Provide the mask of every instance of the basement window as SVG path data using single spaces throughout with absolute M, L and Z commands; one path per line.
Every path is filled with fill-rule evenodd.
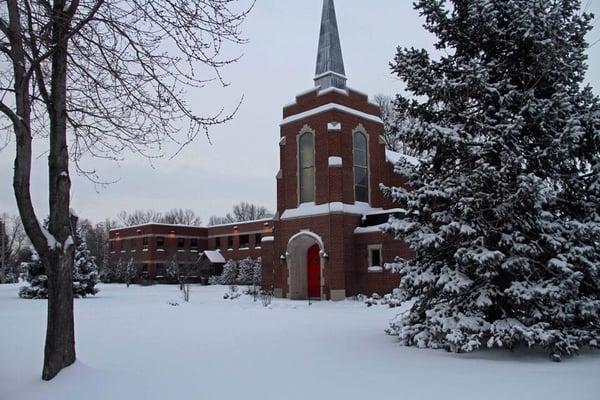
M 368 247 L 368 272 L 383 272 L 383 265 L 382 258 L 381 245 L 372 245 Z

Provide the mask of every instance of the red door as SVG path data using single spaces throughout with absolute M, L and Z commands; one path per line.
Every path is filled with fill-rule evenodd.
M 314 245 L 308 250 L 307 257 L 307 270 L 308 292 L 308 298 L 321 298 L 320 281 L 320 249 L 318 245 Z

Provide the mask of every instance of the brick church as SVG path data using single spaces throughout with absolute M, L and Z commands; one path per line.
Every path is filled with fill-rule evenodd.
M 283 108 L 283 119 L 280 124 L 280 168 L 277 174 L 277 211 L 273 219 L 209 227 L 192 227 L 152 224 L 115 230 L 110 232 L 110 254 L 112 262 L 134 259 L 140 273 L 151 279 L 159 280 L 167 263 L 174 258 L 179 263 L 196 264 L 200 258 L 214 264 L 221 264 L 226 260 L 261 256 L 263 265 L 263 287 L 272 288 L 275 296 L 293 299 L 307 299 L 340 300 L 357 294 L 388 293 L 399 285 L 398 276 L 384 269 L 383 265 L 397 257 L 410 257 L 410 251 L 403 243 L 383 234 L 380 229 L 390 214 L 398 211 L 379 189 L 380 184 L 399 186 L 406 184 L 394 171 L 394 164 L 402 155 L 386 150 L 382 137 L 383 127 L 378 106 L 370 102 L 367 95 L 348 87 L 347 83 L 333 0 L 324 0 L 314 87 L 296 97 L 294 101 Z

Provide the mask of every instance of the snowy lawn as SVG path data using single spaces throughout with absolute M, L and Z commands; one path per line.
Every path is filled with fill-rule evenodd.
M 0 285 L 0 400 L 181 399 L 207 400 L 248 399 L 322 400 L 327 399 L 427 399 L 493 400 L 541 399 L 600 400 L 600 352 L 589 352 L 561 363 L 549 362 L 546 354 L 531 352 L 515 354 L 499 351 L 488 351 L 465 355 L 402 347 L 382 332 L 397 311 L 382 307 L 366 308 L 363 304 L 351 301 L 338 303 L 326 302 L 312 304 L 275 299 L 269 310 L 246 295 L 234 301 L 222 299 L 225 287 L 192 287 L 191 304 L 182 304 L 177 286 L 132 287 L 128 289 L 120 285 L 103 285 L 95 298 L 75 300 L 78 362 L 49 383 L 40 381 L 46 311 L 46 301 L 18 299 L 16 285 Z M 170 306 L 169 301 L 178 301 L 180 306 Z

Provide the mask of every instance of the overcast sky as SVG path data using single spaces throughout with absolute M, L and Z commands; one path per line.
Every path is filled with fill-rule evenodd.
M 234 121 L 211 131 L 211 144 L 204 138 L 200 138 L 172 160 L 166 158 L 150 164 L 138 156 L 126 155 L 126 160 L 118 164 L 87 160 L 85 166 L 97 168 L 104 180 L 119 182 L 100 188 L 83 178 L 73 175 L 72 202 L 80 216 L 96 221 L 115 216 L 120 210 L 190 208 L 207 221 L 211 215 L 223 215 L 235 204 L 243 200 L 275 209 L 276 201 L 275 176 L 279 167 L 279 127 L 283 105 L 293 101 L 295 95 L 312 87 L 315 67 L 322 0 L 259 0 L 244 26 L 244 32 L 250 43 L 236 50 L 244 55 L 242 60 L 222 71 L 230 86 L 224 89 L 217 84 L 189 93 L 197 114 L 207 115 L 223 106 L 232 110 L 241 97 L 246 97 Z M 413 9 L 409 0 L 336 0 L 336 8 L 349 86 L 372 95 L 381 93 L 391 95 L 402 91 L 403 86 L 390 74 L 388 66 L 394 55 L 397 46 L 431 49 L 433 40 L 422 28 L 422 21 Z M 43 147 L 39 147 L 33 167 L 32 193 L 39 218 L 43 219 L 47 213 L 47 160 Z M 13 146 L 0 151 L 0 212 L 16 213 L 12 184 Z M 600 93 L 600 43 L 590 49 L 588 80 L 595 88 L 596 93 Z M 600 16 L 600 0 L 587 1 L 587 9 Z M 600 40 L 600 24 L 596 22 L 596 27 L 587 40 L 592 43 Z

